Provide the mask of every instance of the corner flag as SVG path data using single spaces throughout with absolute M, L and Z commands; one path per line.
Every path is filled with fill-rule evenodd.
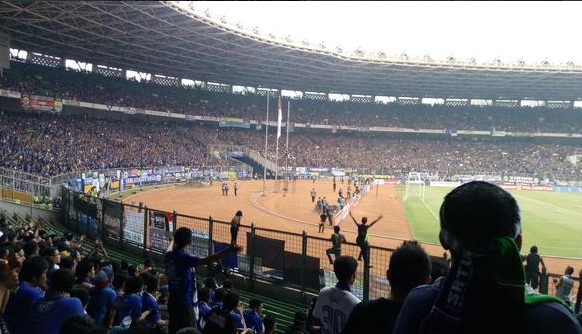
M 277 132 L 277 138 L 278 140 L 281 136 L 282 118 L 282 102 L 280 97 L 279 96 L 278 107 L 278 113 Z

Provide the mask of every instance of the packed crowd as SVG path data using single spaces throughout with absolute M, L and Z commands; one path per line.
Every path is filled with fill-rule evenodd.
M 0 114 L 0 166 L 51 177 L 63 173 L 110 168 L 183 165 L 188 166 L 226 166 L 229 162 L 211 153 L 209 145 L 216 144 L 242 145 L 263 154 L 264 148 L 264 132 L 251 129 L 226 128 L 187 122 L 175 123 L 152 123 L 135 119 L 123 122 L 102 118 L 89 117 L 82 115 L 35 115 L 5 112 Z M 406 175 L 409 171 L 428 172 L 438 172 L 441 177 L 474 173 L 531 176 L 543 180 L 579 180 L 581 173 L 580 168 L 567 161 L 566 156 L 581 153 L 578 145 L 573 141 L 555 142 L 531 141 L 490 138 L 443 137 L 439 139 L 411 136 L 392 136 L 359 132 L 335 134 L 304 129 L 290 134 L 288 166 L 336 168 L 356 168 L 379 174 Z M 269 141 L 268 158 L 275 161 L 276 140 L 274 130 Z M 284 165 L 287 159 L 285 142 L 279 138 L 279 165 Z
M 123 167 L 170 166 L 176 165 L 193 166 L 220 165 L 221 161 L 216 159 L 208 150 L 204 137 L 193 129 L 185 126 L 177 127 L 162 123 L 156 124 L 141 122 L 122 123 L 110 120 L 71 116 L 31 115 L 15 115 L 3 112 L 0 116 L 0 154 L 2 167 L 19 169 L 26 172 L 50 176 L 71 172 Z
M 138 334 L 168 333 L 168 318 L 172 311 L 170 294 L 172 282 L 164 272 L 157 269 L 151 259 L 146 259 L 141 265 L 131 264 L 126 260 L 119 262 L 110 259 L 102 241 L 97 237 L 94 248 L 88 244 L 84 237 L 66 233 L 62 235 L 49 234 L 42 225 L 33 219 L 29 219 L 29 224 L 22 228 L 9 225 L 5 211 L 0 213 L 0 301 L 0 334 L 35 333 L 42 334 Z M 233 326 L 248 328 L 246 333 L 273 334 L 277 320 L 272 316 L 263 314 L 264 303 L 258 299 L 250 299 L 247 307 L 243 307 L 232 281 L 226 277 L 221 277 L 222 285 L 218 285 L 215 271 L 209 270 L 206 280 L 197 282 L 198 302 L 201 316 L 192 329 L 214 334 L 224 333 L 216 329 L 216 318 L 203 316 L 215 312 L 217 317 L 226 312 L 235 312 L 241 316 Z M 201 333 L 183 331 L 180 333 Z
M 99 74 L 87 73 L 16 62 L 11 62 L 11 68 L 0 81 L 0 88 L 8 89 L 60 98 L 73 99 L 81 101 L 195 115 L 221 117 L 236 117 L 257 120 L 265 120 L 266 98 L 251 94 L 237 94 L 214 92 L 200 89 L 159 85 L 151 82 L 139 82 L 122 78 L 106 77 Z M 320 101 L 304 99 L 291 100 L 291 122 L 302 123 L 344 125 L 363 127 L 379 126 L 418 129 L 433 129 L 499 131 L 581 133 L 582 113 L 577 109 L 556 109 L 521 107 L 465 106 L 377 104 L 369 103 Z M 273 99 L 270 104 L 271 120 L 276 119 L 277 101 Z

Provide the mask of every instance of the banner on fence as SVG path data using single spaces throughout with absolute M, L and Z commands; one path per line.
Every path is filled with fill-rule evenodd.
M 126 219 L 123 231 L 124 235 L 124 240 L 134 243 L 140 246 L 143 246 L 144 234 L 144 213 L 134 208 L 132 209 L 126 210 Z
M 173 231 L 173 216 L 171 213 L 167 213 L 155 211 L 150 211 L 150 214 L 148 227 L 149 245 L 152 249 L 157 250 L 161 252 L 165 252 L 167 248 L 168 244 L 168 238 L 172 235 Z
M 123 205 L 118 202 L 107 200 L 102 200 L 102 205 L 104 224 L 104 228 L 108 235 L 112 236 L 113 238 L 117 239 L 119 238 L 120 228 L 122 224 L 121 218 L 123 214 Z

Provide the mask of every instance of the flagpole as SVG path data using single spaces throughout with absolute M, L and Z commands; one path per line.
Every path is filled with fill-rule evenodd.
M 286 150 L 285 171 L 285 187 L 288 191 L 289 175 L 288 165 L 289 159 L 289 129 L 290 109 L 290 101 L 288 101 L 287 119 L 286 124 Z
M 274 192 L 277 193 L 279 192 L 279 188 L 280 186 L 278 176 L 278 172 L 279 168 L 278 164 L 279 152 L 279 139 L 281 135 L 282 110 L 281 97 L 279 94 L 278 111 L 277 133 L 276 140 L 276 153 L 275 162 L 276 166 L 275 177 L 275 187 Z
M 263 191 L 262 196 L 266 196 L 266 175 L 268 147 L 268 131 L 269 125 L 268 127 L 269 119 L 269 104 L 270 90 L 268 90 L 267 93 L 267 106 L 266 110 L 265 137 L 264 162 L 263 160 L 263 164 L 264 167 L 263 172 Z

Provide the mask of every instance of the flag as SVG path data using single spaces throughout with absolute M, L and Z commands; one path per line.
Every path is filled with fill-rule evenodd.
M 277 131 L 277 138 L 278 140 L 281 136 L 282 118 L 282 101 L 280 97 L 279 96 L 278 107 L 278 112 Z

